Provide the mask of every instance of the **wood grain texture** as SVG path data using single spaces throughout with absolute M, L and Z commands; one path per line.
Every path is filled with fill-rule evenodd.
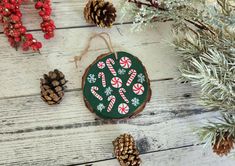
M 68 88 L 71 89 L 81 88 L 81 78 L 85 70 L 100 54 L 109 52 L 102 40 L 96 39 L 93 43 L 87 57 L 82 60 L 81 65 L 78 69 L 76 69 L 74 63 L 70 62 L 74 56 L 81 53 L 87 43 L 87 41 L 93 32 L 101 32 L 102 30 L 95 28 L 75 29 L 57 30 L 55 40 L 45 42 L 44 47 L 41 51 L 41 55 L 35 53 L 16 51 L 10 47 L 6 40 L 5 36 L 0 35 L 0 41 L 4 41 L 1 45 L 0 58 L 1 56 L 0 65 L 0 71 L 1 75 L 0 84 L 2 88 L 0 90 L 0 98 L 16 96 L 29 95 L 39 93 L 39 80 L 43 74 L 57 68 L 64 73 L 68 81 Z M 168 37 L 167 33 L 170 33 L 169 26 L 161 25 L 158 30 L 151 30 L 146 34 L 145 32 L 137 33 L 130 33 L 129 29 L 131 25 L 121 25 L 105 31 L 111 35 L 115 50 L 120 51 L 126 51 L 140 58 L 146 66 L 151 80 L 176 77 L 174 76 L 178 75 L 177 67 L 179 59 L 175 54 L 173 48 L 169 48 L 165 41 Z M 38 39 L 42 39 L 42 34 L 38 32 L 33 32 Z
M 1 76 L 0 85 L 0 165 L 9 166 L 33 165 L 44 166 L 67 165 L 102 166 L 118 166 L 118 161 L 114 159 L 112 141 L 118 136 L 126 132 L 130 133 L 135 137 L 143 162 L 143 166 L 182 166 L 186 165 L 195 166 L 218 166 L 222 165 L 231 166 L 235 164 L 234 160 L 216 157 L 211 151 L 203 151 L 202 146 L 196 135 L 192 131 L 200 126 L 209 119 L 217 117 L 220 113 L 205 109 L 198 103 L 200 90 L 187 84 L 179 84 L 173 79 L 179 76 L 177 69 L 180 61 L 173 49 L 168 43 L 171 39 L 170 24 L 162 23 L 155 29 L 149 29 L 145 32 L 131 33 L 129 19 L 124 20 L 127 24 L 120 25 L 120 13 L 118 13 L 117 24 L 111 29 L 99 29 L 93 25 L 87 24 L 83 18 L 83 9 L 86 1 L 80 0 L 53 0 L 53 18 L 57 24 L 56 37 L 50 41 L 45 41 L 39 27 L 41 21 L 31 2 L 23 5 L 23 22 L 38 40 L 43 42 L 44 46 L 41 51 L 41 55 L 31 52 L 16 51 L 10 48 L 6 38 L 2 33 L 2 27 L 0 27 L 0 72 Z M 95 60 L 98 55 L 108 52 L 106 46 L 98 39 L 94 41 L 87 57 L 83 59 L 77 70 L 71 61 L 74 55 L 79 55 L 84 48 L 88 39 L 92 33 L 104 31 L 110 33 L 116 51 L 126 51 L 136 56 L 142 60 L 146 67 L 151 80 L 151 84 L 153 91 L 153 96 L 146 108 L 137 118 L 128 120 L 108 121 L 101 120 L 87 110 L 83 102 L 81 88 L 81 78 L 87 66 Z M 56 68 L 62 70 L 69 81 L 64 100 L 58 106 L 48 106 L 40 99 L 39 78 L 45 73 Z M 121 0 L 112 1 L 118 10 Z
M 58 29 L 57 29 L 55 38 L 49 41 L 45 41 L 43 38 L 43 34 L 37 27 L 37 22 L 40 23 L 40 19 L 37 14 L 32 3 L 21 5 L 25 16 L 24 18 L 24 23 L 33 30 L 33 34 L 38 40 L 43 42 L 44 46 L 40 54 L 29 52 L 16 51 L 10 47 L 4 34 L 0 34 L 0 40 L 2 41 L 0 54 L 1 58 L 0 63 L 0 71 L 2 78 L 0 81 L 1 86 L 0 93 L 0 98 L 7 98 L 17 96 L 22 96 L 35 94 L 39 93 L 39 78 L 45 73 L 56 68 L 58 68 L 65 73 L 66 77 L 69 81 L 68 88 L 71 89 L 81 88 L 81 78 L 87 66 L 95 60 L 97 56 L 108 51 L 102 40 L 95 40 L 89 53 L 87 58 L 82 61 L 81 65 L 78 69 L 69 61 L 73 60 L 73 56 L 80 54 L 84 48 L 88 39 L 92 33 L 105 31 L 111 35 L 115 50 L 120 51 L 127 51 L 140 58 L 146 66 L 150 76 L 150 79 L 155 80 L 176 77 L 178 76 L 177 68 L 179 60 L 174 51 L 167 43 L 171 40 L 170 33 L 170 24 L 160 24 L 157 30 L 148 29 L 148 33 L 143 32 L 139 33 L 131 33 L 130 30 L 131 25 L 119 25 L 115 26 L 111 29 L 101 29 L 97 27 L 88 27 L 83 18 L 83 10 L 85 2 L 80 0 L 72 0 L 68 1 L 56 0 L 52 3 L 54 12 L 53 19 L 55 19 Z M 116 1 L 113 1 L 118 10 L 120 5 L 120 0 Z
M 77 164 L 113 158 L 111 141 L 124 132 L 128 132 L 134 135 L 141 153 L 145 153 L 192 145 L 200 143 L 197 138 L 193 133 L 192 128 L 201 126 L 201 122 L 205 122 L 206 118 L 213 117 L 218 114 L 214 112 L 205 112 L 197 103 L 198 98 L 196 93 L 197 89 L 191 88 L 187 85 L 178 84 L 172 80 L 168 81 L 160 81 L 152 82 L 153 96 L 151 101 L 146 108 L 137 118 L 129 120 L 111 121 L 104 121 L 97 118 L 86 109 L 82 100 L 81 91 L 72 91 L 66 93 L 64 101 L 58 106 L 50 107 L 43 103 L 38 95 L 32 96 L 0 100 L 0 120 L 1 124 L 0 129 L 0 157 L 0 164 L 12 165 L 16 164 L 39 165 L 56 165 L 65 164 L 63 165 Z
M 183 147 L 175 149 L 171 149 L 166 151 L 159 151 L 142 155 L 141 154 L 142 164 L 144 166 L 224 166 L 222 165 L 230 166 L 234 166 L 235 162 L 234 163 L 234 159 L 229 159 L 226 157 L 219 157 L 209 152 L 205 149 L 203 151 L 203 146 L 201 145 L 197 145 L 199 146 L 193 146 Z M 87 166 L 119 166 L 118 161 L 115 159 L 109 159 L 111 160 L 102 161 L 89 164 L 82 164 L 80 165 Z

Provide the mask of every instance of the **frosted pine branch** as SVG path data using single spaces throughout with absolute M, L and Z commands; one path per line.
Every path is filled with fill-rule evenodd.
M 221 109 L 228 111 L 235 111 L 235 7 L 231 4 L 232 0 L 218 0 L 213 3 L 209 3 L 205 0 L 161 0 L 157 1 L 157 8 L 152 6 L 148 0 L 134 0 L 130 4 L 127 0 L 125 6 L 127 10 L 126 10 L 122 10 L 129 14 L 133 14 L 134 23 L 133 25 L 133 29 L 142 30 L 143 26 L 154 25 L 160 21 L 173 21 L 172 32 L 173 30 L 174 38 L 173 45 L 181 54 L 183 61 L 180 67 L 183 79 L 190 80 L 195 85 L 201 87 L 201 97 L 204 102 L 204 104 L 210 107 L 218 107 Z M 135 10 L 128 10 L 128 7 L 133 9 Z
M 233 149 L 235 141 L 235 116 L 231 114 L 222 114 L 222 117 L 218 119 L 217 118 L 217 122 L 210 122 L 201 128 L 198 133 L 200 137 L 202 142 L 205 143 L 206 146 L 211 146 L 214 152 L 219 155 L 221 156 L 226 155 Z

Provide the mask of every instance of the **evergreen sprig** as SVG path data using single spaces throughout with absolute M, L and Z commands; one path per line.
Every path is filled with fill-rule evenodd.
M 225 132 L 229 132 L 234 138 L 235 136 L 235 116 L 231 114 L 225 113 L 223 113 L 221 118 L 217 118 L 217 122 L 210 122 L 206 125 L 200 129 L 199 133 L 200 137 L 203 142 L 211 144 L 211 143 L 215 143 L 216 139 L 216 136 L 219 134 L 222 138 Z
M 192 29 L 189 24 L 178 24 L 174 27 L 173 31 L 175 35 L 174 44 L 178 51 L 182 52 L 183 62 L 180 67 L 180 70 L 184 79 L 190 80 L 193 84 L 201 87 L 201 96 L 206 106 L 215 107 L 228 111 L 235 111 L 235 41 L 234 31 L 235 29 L 235 12 L 230 7 L 228 1 L 222 0 L 218 0 L 218 4 L 215 8 L 216 14 L 208 13 L 204 13 L 200 21 L 206 28 L 195 27 Z M 227 30 L 230 26 L 234 28 L 234 30 Z M 212 24 L 212 20 L 217 24 Z M 182 31 L 183 27 L 185 31 Z
M 220 147 L 221 142 L 227 138 L 230 138 L 230 141 L 233 145 L 235 141 L 235 116 L 231 114 L 225 113 L 221 115 L 223 116 L 222 117 L 217 119 L 217 122 L 210 122 L 199 130 L 199 132 L 198 132 L 202 142 L 205 143 L 205 146 L 212 146 L 215 148 L 213 149 L 218 148 L 219 145 Z M 232 146 L 228 148 L 232 148 L 228 150 L 230 150 L 234 147 Z
M 227 155 L 233 148 L 235 140 L 235 66 L 235 0 L 157 0 L 157 7 L 151 5 L 149 0 L 133 0 L 132 2 L 126 1 L 122 11 L 123 15 L 127 14 L 132 16 L 134 20 L 133 29 L 136 30 L 143 30 L 143 27 L 149 25 L 154 26 L 156 22 L 172 21 L 172 30 L 174 38 L 172 43 L 182 58 L 182 62 L 179 67 L 182 74 L 181 80 L 189 81 L 194 85 L 200 87 L 201 91 L 201 98 L 204 104 L 208 107 L 216 108 L 224 112 L 218 122 L 210 122 L 206 126 L 202 127 L 199 134 L 204 142 L 211 145 L 214 152 L 219 155 Z
M 153 25 L 153 23 L 161 21 L 173 21 L 173 25 L 172 29 L 174 36 L 173 44 L 180 53 L 183 60 L 182 64 L 180 66 L 180 70 L 182 74 L 182 79 L 189 80 L 195 85 L 201 87 L 201 98 L 205 105 L 211 107 L 216 107 L 228 111 L 235 111 L 235 7 L 231 4 L 229 0 L 217 0 L 216 3 L 209 3 L 205 0 L 161 0 L 155 1 L 155 6 L 152 5 L 149 0 L 128 0 L 124 6 L 123 13 L 133 11 L 134 23 L 134 29 L 141 30 L 142 27 L 148 25 Z M 124 10 L 131 6 L 134 10 Z

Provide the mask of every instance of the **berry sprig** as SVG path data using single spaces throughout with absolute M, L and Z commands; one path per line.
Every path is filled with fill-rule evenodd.
M 29 33 L 30 34 L 24 34 L 22 37 L 23 43 L 22 47 L 24 51 L 28 51 L 30 48 L 35 51 L 39 51 L 40 48 L 42 48 L 42 46 L 41 42 L 38 42 L 34 37 L 33 39 L 33 35 Z
M 24 51 L 31 49 L 35 51 L 39 51 L 42 46 L 41 42 L 39 42 L 35 39 L 31 33 L 26 33 L 27 30 L 25 26 L 23 26 L 22 21 L 22 14 L 20 10 L 21 3 L 25 0 L 0 0 L 0 21 L 3 25 L 3 30 L 4 34 L 8 37 L 8 40 L 11 46 L 17 49 L 21 46 Z M 53 37 L 54 35 L 55 26 L 53 21 L 50 17 L 51 13 L 50 0 L 37 0 L 35 7 L 36 9 L 40 9 L 39 15 L 42 17 L 43 21 L 41 24 L 42 31 L 45 33 L 44 36 L 45 39 L 49 39 Z
M 54 21 L 50 18 L 52 9 L 51 8 L 50 0 L 36 0 L 35 8 L 38 10 L 40 10 L 39 12 L 39 16 L 42 18 L 43 22 L 41 24 L 41 28 L 44 33 L 45 33 L 44 36 L 45 39 L 49 39 L 53 37 L 54 37 L 54 31 L 56 27 L 55 26 Z
M 30 48 L 35 51 L 39 51 L 39 50 L 42 46 L 42 44 L 35 39 L 33 38 L 32 34 L 26 34 L 27 29 L 23 26 L 21 18 L 22 18 L 22 14 L 20 10 L 20 5 L 22 4 L 22 0 L 1 0 L 0 3 L 0 21 L 3 25 L 4 29 L 4 33 L 8 38 L 8 40 L 11 46 L 17 49 L 20 46 L 22 46 L 22 49 L 26 51 Z

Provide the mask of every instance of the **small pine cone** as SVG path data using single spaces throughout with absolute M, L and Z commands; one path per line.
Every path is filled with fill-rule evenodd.
M 63 73 L 56 69 L 54 71 L 50 71 L 48 74 L 44 74 L 43 78 L 40 79 L 41 96 L 42 100 L 49 104 L 49 105 L 58 104 L 61 102 L 62 98 L 64 95 L 64 86 L 67 82 L 67 80 L 65 80 L 65 77 Z
M 226 132 L 223 134 L 223 138 L 219 133 L 216 137 L 215 143 L 213 145 L 213 152 L 220 156 L 226 155 L 230 153 L 230 152 L 234 147 L 234 138 L 233 136 L 228 133 L 230 132 Z
M 114 152 L 117 159 L 118 159 L 121 166 L 140 166 L 141 162 L 140 155 L 139 157 L 139 152 L 135 144 L 134 138 L 129 134 L 123 134 L 116 138 L 113 142 L 114 148 Z
M 116 10 L 112 3 L 108 2 L 106 2 L 103 0 L 89 0 L 85 8 L 84 9 L 84 16 L 87 22 L 96 24 L 97 26 L 104 27 L 111 27 L 114 21 L 115 21 L 116 15 Z

